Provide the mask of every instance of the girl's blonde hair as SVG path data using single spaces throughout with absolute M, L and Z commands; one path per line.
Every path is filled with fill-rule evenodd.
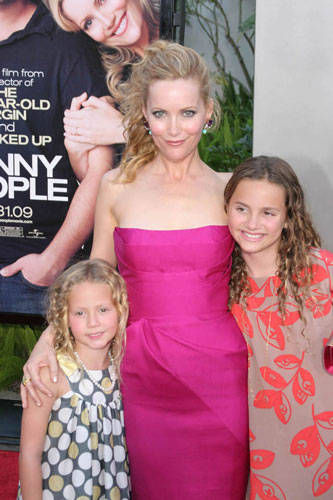
M 277 291 L 280 313 L 285 317 L 285 305 L 288 292 L 292 295 L 298 306 L 301 318 L 304 319 L 302 312 L 305 300 L 310 294 L 310 285 L 312 277 L 312 264 L 310 252 L 310 247 L 320 247 L 320 238 L 313 225 L 305 206 L 304 193 L 295 173 L 287 162 L 277 157 L 259 156 L 247 160 L 238 166 L 235 170 L 225 189 L 224 195 L 226 212 L 232 196 L 240 182 L 245 179 L 264 180 L 282 187 L 285 192 L 286 218 L 286 224 L 282 231 L 278 251 L 278 269 L 276 275 L 281 281 Z M 239 303 L 245 301 L 250 292 L 246 267 L 239 245 L 236 243 L 233 255 L 230 288 L 230 304 Z M 302 293 L 298 293 L 302 287 Z
M 139 57 L 132 49 L 124 47 L 108 47 L 101 44 L 100 50 L 104 67 L 107 73 L 106 78 L 111 95 L 117 99 L 119 95 L 118 87 L 123 77 L 124 69 L 128 66 L 139 60 Z M 147 23 L 150 43 L 158 37 L 159 29 L 160 0 L 134 0 L 139 3 L 142 9 L 144 20 Z M 79 27 L 69 19 L 65 15 L 63 11 L 63 0 L 44 0 L 51 12 L 55 20 L 60 27 L 66 31 L 75 32 L 80 31 Z
M 57 353 L 69 356 L 75 361 L 74 350 L 74 338 L 70 331 L 68 313 L 69 298 L 71 291 L 75 285 L 85 282 L 92 283 L 105 284 L 109 286 L 111 292 L 112 300 L 118 314 L 118 327 L 117 332 L 112 343 L 112 355 L 115 367 L 119 376 L 119 371 L 120 363 L 124 353 L 126 338 L 126 326 L 128 315 L 128 303 L 125 282 L 109 263 L 100 259 L 92 259 L 79 262 L 70 267 L 59 276 L 49 290 L 49 306 L 47 314 L 47 319 L 49 323 L 53 328 L 55 332 L 54 346 Z
M 124 120 L 127 142 L 120 167 L 120 179 L 124 182 L 132 182 L 135 178 L 137 170 L 154 159 L 157 153 L 153 140 L 146 130 L 146 123 L 143 110 L 146 106 L 149 89 L 153 82 L 164 80 L 193 79 L 198 82 L 202 99 L 207 107 L 211 99 L 210 76 L 206 63 L 198 53 L 192 49 L 173 42 L 158 40 L 145 48 L 142 60 L 133 66 L 131 78 L 121 86 L 123 97 L 121 101 L 121 110 L 124 115 Z M 215 103 L 213 115 L 214 126 L 218 126 L 220 114 L 217 104 Z

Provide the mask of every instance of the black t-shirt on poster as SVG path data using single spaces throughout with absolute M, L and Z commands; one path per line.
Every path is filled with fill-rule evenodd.
M 42 252 L 54 237 L 61 226 L 78 185 L 64 146 L 63 125 L 63 113 L 70 105 L 72 98 L 84 92 L 99 97 L 108 93 L 104 75 L 96 48 L 85 35 L 68 33 L 58 28 L 43 4 L 39 4 L 34 14 L 24 29 L 15 33 L 0 44 L 0 250 L 0 263 L 10 263 L 26 254 Z

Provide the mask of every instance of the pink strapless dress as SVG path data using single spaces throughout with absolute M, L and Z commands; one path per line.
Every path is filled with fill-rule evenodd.
M 228 289 L 233 241 L 226 226 L 208 226 L 194 229 L 162 231 L 116 228 L 114 235 L 116 253 L 120 272 L 127 284 L 130 307 L 130 317 L 127 332 L 127 346 L 122 368 L 125 424 L 131 471 L 133 500 L 244 500 L 248 471 L 247 348 L 240 332 L 227 307 Z

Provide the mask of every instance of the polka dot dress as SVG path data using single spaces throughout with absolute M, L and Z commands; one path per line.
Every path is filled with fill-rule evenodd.
M 59 356 L 59 364 L 66 375 L 71 390 L 55 401 L 49 421 L 42 460 L 43 494 L 43 500 L 125 500 L 130 498 L 129 489 L 129 471 L 124 433 L 124 425 L 122 403 L 117 381 L 113 391 L 110 376 L 110 369 L 89 372 L 94 379 L 102 385 L 104 391 L 99 390 L 89 379 L 85 372 L 81 372 L 73 361 Z

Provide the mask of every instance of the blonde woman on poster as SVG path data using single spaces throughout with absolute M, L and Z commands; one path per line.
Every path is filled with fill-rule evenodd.
M 159 22 L 160 0 L 123 0 L 96 2 L 92 0 L 46 0 L 56 22 L 66 31 L 83 31 L 100 45 L 103 63 L 107 73 L 107 81 L 110 93 L 116 99 L 118 95 L 117 87 L 121 80 L 126 79 L 131 64 L 141 58 L 145 46 L 158 37 L 159 33 Z M 124 142 L 122 120 L 121 114 L 115 109 L 112 98 L 102 98 L 90 97 L 85 93 L 73 101 L 71 109 L 65 112 L 64 125 L 66 139 L 78 143 L 88 143 L 96 145 L 106 145 Z

